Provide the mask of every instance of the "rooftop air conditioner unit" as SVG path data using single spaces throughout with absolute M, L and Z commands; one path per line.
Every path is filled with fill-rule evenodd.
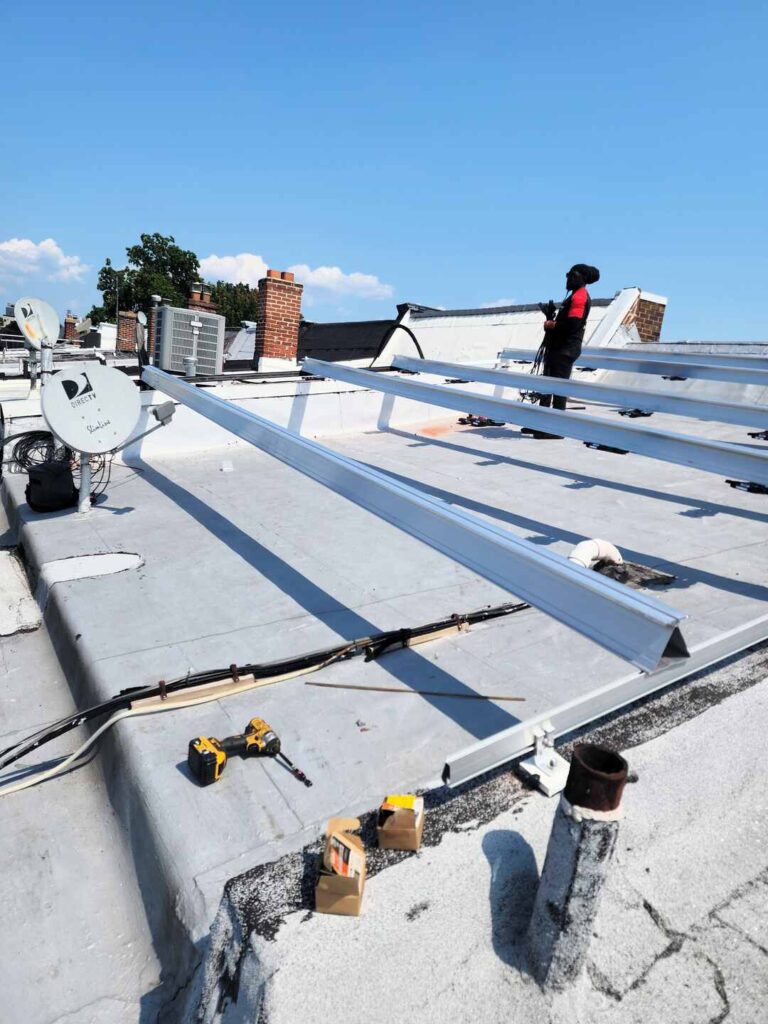
M 186 374 L 188 365 L 184 362 L 192 357 L 196 362 L 196 375 L 214 375 L 222 373 L 225 330 L 225 317 L 216 314 L 161 305 L 157 309 L 156 331 L 159 356 L 159 365 L 162 370 Z

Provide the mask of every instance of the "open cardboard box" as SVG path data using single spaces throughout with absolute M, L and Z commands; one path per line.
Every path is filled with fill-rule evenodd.
M 349 916 L 359 916 L 361 908 L 366 875 L 366 859 L 362 840 L 350 831 L 360 827 L 359 819 L 352 818 L 331 818 L 326 826 L 326 843 L 315 891 L 315 908 L 317 912 Z
M 388 809 L 391 801 L 403 799 L 399 797 L 388 797 L 381 806 L 377 820 L 377 830 L 378 844 L 380 848 L 413 851 L 417 851 L 421 846 L 425 815 L 423 798 L 414 798 L 414 808 L 398 807 L 394 810 Z

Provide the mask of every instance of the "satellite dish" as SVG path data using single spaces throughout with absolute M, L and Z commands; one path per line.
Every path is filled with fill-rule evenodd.
M 139 324 L 143 326 L 147 326 L 147 315 L 142 311 L 137 312 L 137 319 Z
M 42 299 L 30 297 L 22 297 L 15 303 L 14 310 L 15 319 L 21 331 L 30 347 L 37 350 L 44 346 L 53 346 L 58 338 L 60 327 L 60 321 L 58 315 L 52 307 Z
M 102 454 L 115 449 L 126 441 L 136 427 L 141 410 L 140 394 L 129 377 L 118 370 L 93 362 L 66 369 L 51 376 L 41 396 L 42 412 L 52 432 L 68 447 L 87 454 Z

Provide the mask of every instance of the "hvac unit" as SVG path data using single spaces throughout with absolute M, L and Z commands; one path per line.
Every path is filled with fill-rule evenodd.
M 213 313 L 178 308 L 163 305 L 157 308 L 156 330 L 159 365 L 162 370 L 187 374 L 189 365 L 185 360 L 194 359 L 196 363 L 196 375 L 213 375 L 222 373 L 225 330 L 225 317 Z

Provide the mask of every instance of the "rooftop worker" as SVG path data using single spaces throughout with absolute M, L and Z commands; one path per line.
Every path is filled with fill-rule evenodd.
M 599 281 L 600 275 L 598 268 L 584 264 L 576 264 L 567 272 L 566 281 L 567 295 L 554 320 L 547 320 L 544 325 L 545 333 L 545 351 L 543 367 L 543 375 L 565 379 L 570 379 L 574 362 L 580 355 L 587 320 L 592 304 L 586 286 Z M 546 407 L 553 405 L 555 409 L 566 410 L 566 397 L 543 394 L 539 405 Z M 559 435 L 546 433 L 541 431 L 527 430 L 533 437 L 541 439 L 559 439 Z

